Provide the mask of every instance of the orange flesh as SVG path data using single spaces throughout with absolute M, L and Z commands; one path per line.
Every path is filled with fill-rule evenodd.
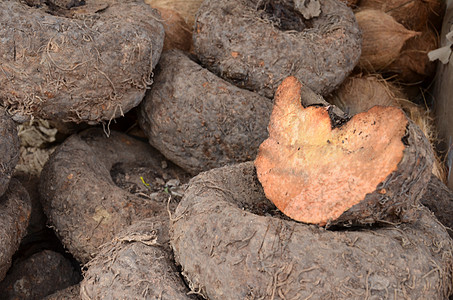
M 374 106 L 369 111 L 355 115 L 350 121 L 339 128 L 332 129 L 330 118 L 326 107 L 313 107 L 303 108 L 300 102 L 300 90 L 302 86 L 295 77 L 287 77 L 278 88 L 269 126 L 269 138 L 261 144 L 255 164 L 258 176 L 267 197 L 286 215 L 298 221 L 324 226 L 329 220 L 335 220 L 347 210 L 364 199 L 367 194 L 375 191 L 378 184 L 385 180 L 398 166 L 403 157 L 405 147 L 401 139 L 405 134 L 408 119 L 399 108 Z

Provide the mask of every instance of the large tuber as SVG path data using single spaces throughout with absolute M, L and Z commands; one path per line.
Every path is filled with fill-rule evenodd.
M 262 143 L 255 163 L 259 180 L 263 186 L 266 195 L 283 213 L 296 220 L 323 226 L 337 224 L 349 225 L 374 223 L 379 221 L 396 222 L 413 220 L 416 216 L 416 205 L 430 178 L 433 160 L 433 156 L 429 143 L 418 127 L 413 124 L 400 108 L 376 106 L 347 120 L 336 115 L 331 108 L 312 106 L 304 108 L 300 102 L 313 103 L 306 96 L 312 97 L 295 77 L 287 77 L 278 88 L 269 126 L 269 138 Z

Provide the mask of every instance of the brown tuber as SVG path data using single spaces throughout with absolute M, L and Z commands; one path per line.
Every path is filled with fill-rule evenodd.
M 433 161 L 432 151 L 428 142 L 419 128 L 410 121 L 400 108 L 376 106 L 347 120 L 335 115 L 329 107 L 310 106 L 305 109 L 299 101 L 313 103 L 307 98 L 312 97 L 295 77 L 287 77 L 278 88 L 269 126 L 269 138 L 261 144 L 255 164 L 258 176 L 267 197 L 286 215 L 296 220 L 320 225 L 349 224 L 369 224 L 380 221 L 401 222 L 414 220 L 418 200 L 429 180 Z

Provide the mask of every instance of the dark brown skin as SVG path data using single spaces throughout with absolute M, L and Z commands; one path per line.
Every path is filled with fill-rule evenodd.
M 81 299 L 80 294 L 80 284 L 76 284 L 67 288 L 54 293 L 44 298 L 43 300 L 79 300 Z
M 316 17 L 306 19 L 295 8 L 294 2 L 319 2 L 313 1 L 285 0 L 281 1 L 267 0 L 263 1 L 253 0 L 228 0 L 224 1 L 210 0 L 204 2 L 200 7 L 194 31 L 194 50 L 204 66 L 221 77 L 243 88 L 251 90 L 272 99 L 277 86 L 289 75 L 295 76 L 318 94 L 326 95 L 333 91 L 347 76 L 357 63 L 361 52 L 361 34 L 351 9 L 339 1 L 331 0 L 319 0 L 321 13 Z
M 11 264 L 11 259 L 13 255 L 17 250 L 22 239 L 25 236 L 31 212 L 31 202 L 28 194 L 25 188 L 21 185 L 19 181 L 15 179 L 11 179 L 9 186 L 4 195 L 0 197 L 0 282 L 4 278 Z
M 419 218 L 413 223 L 370 227 L 359 230 L 348 230 L 332 231 L 316 226 L 296 222 L 283 217 L 265 197 L 263 190 L 257 178 L 252 162 L 207 171 L 192 179 L 188 188 L 176 211 L 172 216 L 174 220 L 171 225 L 171 243 L 177 260 L 194 290 L 203 294 L 209 299 L 351 299 L 433 299 L 442 300 L 447 299 L 452 287 L 452 241 L 443 227 L 426 209 L 420 207 Z
M 152 88 L 141 105 L 139 117 L 140 126 L 148 137 L 151 145 L 156 148 L 170 160 L 192 174 L 233 163 L 251 160 L 255 158 L 259 144 L 267 137 L 267 127 L 272 106 L 271 100 L 246 90 L 240 89 L 216 76 L 193 61 L 180 51 L 169 51 L 163 53 L 160 62 L 160 71 L 156 74 Z
M 13 171 L 19 159 L 19 151 L 20 143 L 17 131 L 17 126 L 11 118 L 9 114 L 0 106 L 0 196 L 4 194 L 8 186 Z
M 34 299 L 39 300 L 48 295 L 60 289 L 63 289 L 80 281 L 81 277 L 69 260 L 59 253 L 49 250 L 44 250 L 14 264 L 6 277 L 0 284 L 0 293 L 4 300 L 28 299 L 32 300 Z
M 17 0 L 0 2 L 0 18 L 2 22 L 0 29 L 0 38 L 3 42 L 0 52 L 0 103 L 11 110 L 17 120 L 25 120 L 31 116 L 66 121 L 96 123 L 103 120 L 110 120 L 121 115 L 137 105 L 142 99 L 151 82 L 150 77 L 154 67 L 157 63 L 163 46 L 164 32 L 162 24 L 158 21 L 159 17 L 158 12 L 142 2 L 108 0 L 90 1 L 85 5 L 73 7 L 69 10 L 65 8 L 39 8 L 31 7 Z M 49 4 L 61 1 L 44 1 Z
M 139 162 L 145 170 L 151 170 L 152 177 L 144 179 L 150 183 L 157 177 L 162 178 L 163 171 L 169 173 L 171 178 L 182 178 L 184 172 L 178 168 L 169 166 L 164 171 L 161 164 L 164 157 L 146 143 L 121 133 L 112 131 L 110 137 L 106 137 L 104 132 L 98 128 L 93 128 L 69 137 L 52 155 L 44 167 L 41 175 L 40 190 L 44 211 L 63 244 L 80 262 L 85 263 L 91 259 L 99 250 L 99 246 L 111 240 L 116 233 L 138 220 L 166 213 L 165 203 L 156 202 L 148 198 L 140 197 L 116 185 L 112 178 L 112 171 L 116 168 Z
M 186 295 L 189 291 L 182 280 L 174 262 L 169 243 L 168 229 L 169 223 L 168 215 L 163 215 L 162 218 L 156 218 L 139 221 L 121 232 L 109 243 L 103 246 L 99 254 L 87 265 L 88 269 L 81 284 L 81 296 L 83 300 L 106 299 L 136 299 L 142 297 L 146 299 L 181 300 L 198 299 L 193 295 Z
M 437 218 L 447 229 L 447 230 L 452 238 L 453 236 L 453 192 L 440 180 L 436 176 L 432 175 L 427 188 L 425 194 L 421 197 L 420 202 L 431 210 Z

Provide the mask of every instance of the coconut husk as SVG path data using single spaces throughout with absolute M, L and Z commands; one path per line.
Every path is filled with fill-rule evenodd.
M 423 29 L 429 22 L 436 26 L 436 29 L 440 24 L 445 8 L 445 1 L 439 0 L 365 0 L 361 0 L 360 5 L 360 9 L 371 9 L 380 10 L 392 16 L 395 20 L 411 30 L 419 31 Z
M 192 30 L 187 24 L 183 17 L 175 10 L 166 8 L 156 7 L 159 11 L 162 19 L 162 23 L 164 27 L 165 35 L 163 50 L 178 49 L 185 51 L 189 51 L 192 46 Z
M 359 76 L 349 77 L 342 84 L 337 91 L 327 98 L 328 102 L 337 106 L 345 112 L 352 115 L 369 110 L 372 107 L 376 105 L 387 106 L 396 106 L 398 105 L 395 99 L 398 92 L 400 92 L 394 86 L 387 82 L 378 75 L 368 75 L 364 76 L 360 75 Z
M 427 78 L 433 77 L 436 71 L 436 62 L 429 61 L 428 52 L 437 49 L 439 37 L 436 31 L 432 27 L 426 26 L 420 35 L 414 37 L 408 40 L 402 48 L 400 56 L 388 67 L 389 71 L 397 75 L 396 80 L 406 83 L 419 83 L 423 81 Z
M 361 68 L 370 72 L 385 71 L 388 66 L 400 56 L 400 53 L 406 41 L 418 35 L 420 33 L 406 29 L 407 28 L 395 21 L 393 17 L 379 10 L 363 10 L 356 13 L 355 15 L 363 35 L 362 54 L 358 64 Z
M 192 30 L 195 22 L 195 17 L 198 10 L 203 0 L 145 0 L 144 2 L 156 8 L 163 8 L 172 10 L 177 11 Z

